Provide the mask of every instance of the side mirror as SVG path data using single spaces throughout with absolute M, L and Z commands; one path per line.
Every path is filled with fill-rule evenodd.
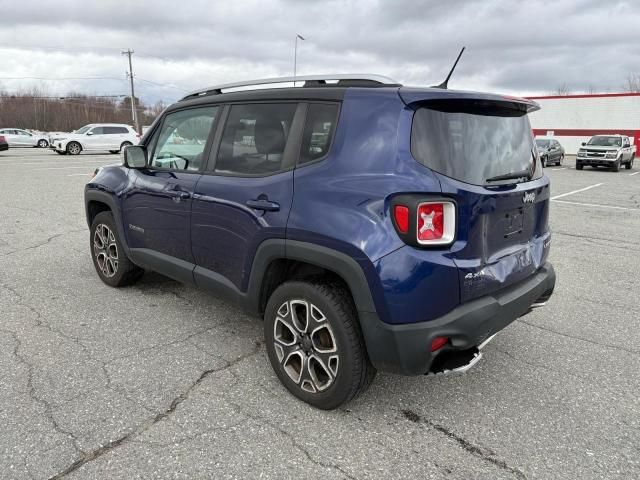
M 147 163 L 147 152 L 145 147 L 141 146 L 136 146 L 132 145 L 124 148 L 123 157 L 124 155 L 124 164 L 126 167 L 135 169 L 138 168 L 144 168 Z
M 94 132 L 90 131 L 85 134 L 87 135 L 93 135 L 93 133 Z
M 586 142 L 582 142 L 581 144 L 582 146 L 586 146 Z

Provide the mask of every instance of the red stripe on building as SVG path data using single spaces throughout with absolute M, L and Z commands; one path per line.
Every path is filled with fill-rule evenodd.
M 608 129 L 558 129 L 548 128 L 540 129 L 533 129 L 534 135 L 546 136 L 547 132 L 553 132 L 553 136 L 577 136 L 590 137 L 596 135 L 613 135 L 618 134 L 633 137 L 640 136 L 640 130 L 630 130 Z
M 529 96 L 525 98 L 534 100 L 539 99 L 558 99 L 581 98 L 588 98 L 611 97 L 629 97 L 640 96 L 640 92 L 628 92 L 624 93 L 609 93 L 587 94 L 563 95 L 537 96 Z

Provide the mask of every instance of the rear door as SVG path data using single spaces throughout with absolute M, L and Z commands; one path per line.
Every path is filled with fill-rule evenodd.
M 149 159 L 147 168 L 130 171 L 134 178 L 134 186 L 123 201 L 124 221 L 130 248 L 135 259 L 144 265 L 150 265 L 156 270 L 178 280 L 192 282 L 193 259 L 190 228 L 192 197 L 203 168 L 203 161 L 210 148 L 212 131 L 220 109 L 214 106 L 207 106 L 176 111 L 166 115 L 147 145 Z M 184 141 L 178 144 L 173 141 L 178 136 Z
M 124 134 L 127 131 L 124 127 L 106 126 L 103 129 L 104 144 L 104 148 L 108 150 L 119 150 L 121 143 L 122 143 Z
M 237 104 L 226 106 L 225 119 L 218 131 L 216 144 L 220 146 L 211 152 L 207 170 L 196 186 L 193 200 L 191 229 L 192 249 L 196 265 L 194 276 L 197 283 L 204 287 L 217 288 L 221 283 L 241 291 L 246 291 L 253 258 L 258 247 L 264 240 L 271 238 L 285 239 L 286 226 L 293 196 L 293 169 L 300 146 L 300 137 L 305 107 L 294 102 Z
M 549 236 L 548 226 L 549 188 L 548 178 L 543 175 L 527 116 L 528 104 L 504 100 L 468 99 L 424 102 L 416 106 L 412 129 L 412 153 L 414 158 L 435 172 L 441 184 L 443 195 L 453 199 L 457 206 L 457 232 L 450 252 L 459 270 L 462 302 L 494 292 L 524 279 L 537 270 L 546 260 Z M 514 179 L 499 178 L 517 172 Z

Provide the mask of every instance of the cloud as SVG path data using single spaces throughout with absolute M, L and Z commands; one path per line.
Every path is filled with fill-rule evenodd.
M 292 74 L 294 34 L 301 33 L 307 40 L 299 43 L 298 73 L 378 72 L 411 85 L 430 85 L 442 81 L 462 44 L 468 48 L 449 86 L 456 88 L 497 91 L 520 94 L 546 93 L 565 83 L 573 90 L 619 90 L 630 73 L 640 71 L 640 51 L 637 47 L 640 7 L 636 2 L 581 0 L 513 2 L 505 0 L 447 1 L 407 0 L 385 1 L 349 1 L 237 0 L 233 2 L 186 1 L 178 4 L 162 0 L 148 2 L 84 2 L 60 0 L 54 4 L 33 1 L 21 8 L 0 8 L 3 13 L 0 40 L 3 61 L 0 67 L 0 87 L 8 90 L 37 85 L 54 94 L 75 90 L 90 93 L 127 93 L 126 58 L 119 53 L 122 48 L 133 47 L 137 90 L 147 101 L 172 101 L 190 89 L 235 80 Z M 14 77 L 48 77 L 45 80 Z

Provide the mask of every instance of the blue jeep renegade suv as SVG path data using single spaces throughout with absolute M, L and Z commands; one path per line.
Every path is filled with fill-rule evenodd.
M 547 260 L 549 249 L 549 179 L 544 175 L 527 115 L 539 107 L 533 102 L 519 98 L 438 88 L 406 88 L 383 76 L 303 77 L 265 80 L 218 86 L 195 92 L 168 108 L 155 122 L 139 144 L 125 149 L 123 165 L 102 168 L 85 189 L 85 201 L 92 257 L 100 279 L 113 288 L 131 284 L 147 269 L 213 292 L 264 318 L 264 334 L 269 359 L 279 379 L 293 395 L 321 409 L 335 408 L 367 389 L 377 369 L 411 375 L 465 371 L 479 360 L 480 350 L 496 333 L 533 308 L 544 304 L 553 292 L 556 274 Z M 277 88 L 253 88 L 269 84 Z

